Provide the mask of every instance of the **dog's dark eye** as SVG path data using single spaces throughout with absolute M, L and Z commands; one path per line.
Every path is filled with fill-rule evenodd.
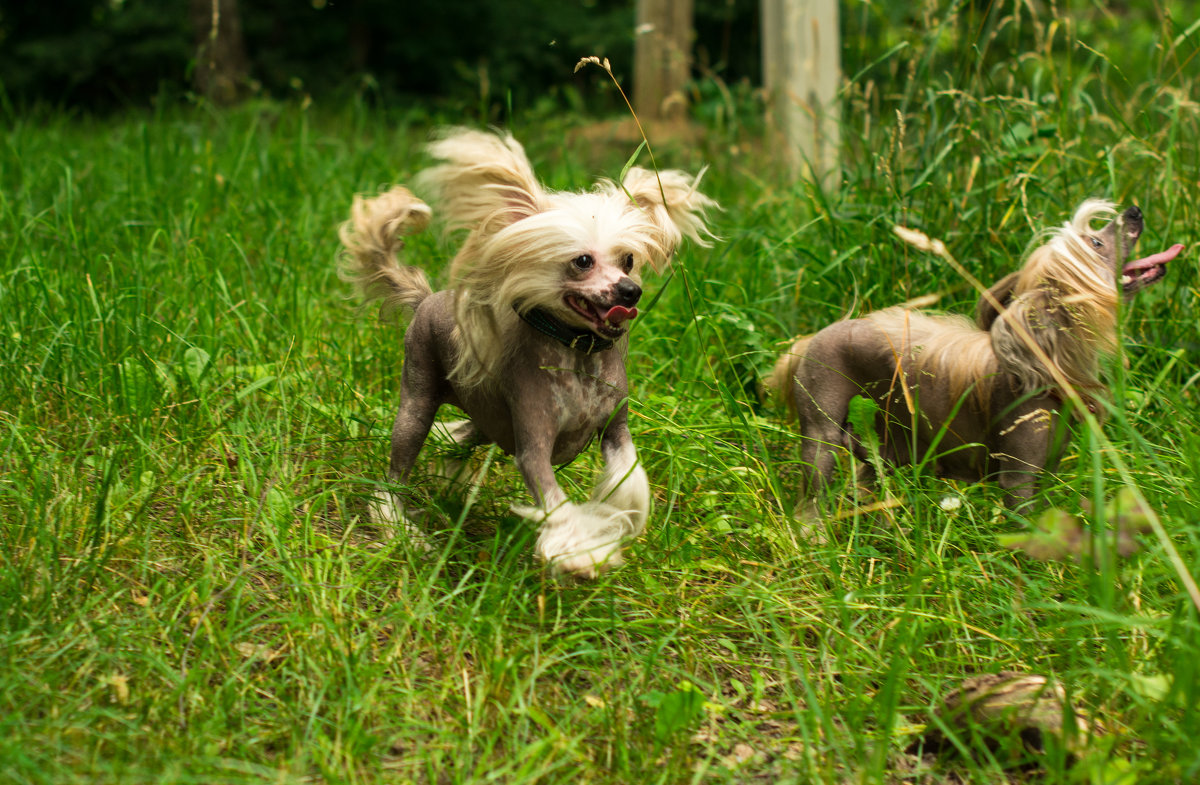
M 572 260 L 575 267 L 580 270 L 590 270 L 594 265 L 594 259 L 591 255 L 585 254 Z
M 634 259 L 632 254 L 627 254 L 624 258 L 622 263 L 622 267 L 625 273 L 629 273 L 633 269 L 634 263 Z
M 1090 239 L 1092 244 L 1094 248 L 1099 249 L 1103 248 L 1103 242 L 1096 237 L 1092 237 L 1088 239 Z

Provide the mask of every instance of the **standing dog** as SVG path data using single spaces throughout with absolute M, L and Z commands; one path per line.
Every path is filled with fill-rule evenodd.
M 441 405 L 451 404 L 466 412 L 470 420 L 451 428 L 454 440 L 465 447 L 494 443 L 513 457 L 536 506 L 516 511 L 541 523 L 536 553 L 553 568 L 587 577 L 620 561 L 619 541 L 642 533 L 649 512 L 650 491 L 627 426 L 626 331 L 642 292 L 639 281 L 644 264 L 661 271 L 684 237 L 706 246 L 705 212 L 716 203 L 696 190 L 698 181 L 681 172 L 630 169 L 620 184 L 604 180 L 584 193 L 551 192 L 540 185 L 521 146 L 512 137 L 455 128 L 430 145 L 430 155 L 442 162 L 418 175 L 417 185 L 429 193 L 451 229 L 467 232 L 450 268 L 450 290 L 434 293 L 421 270 L 397 262 L 402 235 L 423 229 L 433 215 L 429 207 L 400 186 L 371 199 L 357 198 L 339 235 L 347 251 L 341 273 L 367 301 L 381 299 L 385 312 L 404 305 L 415 311 L 406 333 L 400 408 L 393 426 L 389 478 L 398 483 L 407 479 Z M 554 466 L 574 459 L 599 434 L 605 470 L 586 504 L 571 503 L 555 478 Z M 398 495 L 382 494 L 373 506 L 382 522 L 414 532 Z
M 794 344 L 776 365 L 772 382 L 799 421 L 806 474 L 805 496 L 810 499 L 824 490 L 833 470 L 837 450 L 848 449 L 865 458 L 862 435 L 854 433 L 847 419 L 851 398 L 864 394 L 878 405 L 875 427 L 881 459 L 896 466 L 929 460 L 940 475 L 970 481 L 996 479 L 1013 507 L 1032 497 L 1039 474 L 1057 460 L 1053 443 L 1065 397 L 1060 380 L 1066 380 L 1090 405 L 1104 388 L 1098 378 L 1098 355 L 1114 348 L 1119 290 L 1127 297 L 1161 279 L 1183 245 L 1125 264 L 1144 227 L 1141 209 L 1133 205 L 1097 232 L 1090 227 L 1095 219 L 1116 215 L 1112 203 L 1091 199 L 1080 206 L 1073 218 L 1031 253 L 1020 271 L 1007 276 L 989 290 L 1000 311 L 985 297 L 978 306 L 975 324 L 960 316 L 923 313 L 894 307 L 834 324 Z

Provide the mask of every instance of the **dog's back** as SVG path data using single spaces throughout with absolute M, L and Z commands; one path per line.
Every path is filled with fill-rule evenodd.
M 892 307 L 855 319 L 840 321 L 794 343 L 775 365 L 769 385 L 781 395 L 792 414 L 798 416 L 806 399 L 827 397 L 812 391 L 829 387 L 841 388 L 848 382 L 861 395 L 871 385 L 895 379 L 898 362 L 909 377 L 931 376 L 938 378 L 955 400 L 970 388 L 982 389 L 981 381 L 997 370 L 988 333 L 980 330 L 967 319 L 956 315 L 933 314 Z
M 836 323 L 794 344 L 776 365 L 772 380 L 800 425 L 806 462 L 818 469 L 818 475 L 829 476 L 832 446 L 860 451 L 860 437 L 848 425 L 849 403 L 856 395 L 868 396 L 880 407 L 875 426 L 885 460 L 898 464 L 914 461 L 912 430 L 917 430 L 917 450 L 922 452 L 942 423 L 951 421 L 960 434 L 947 439 L 946 447 L 984 439 L 975 425 L 989 420 L 977 415 L 987 410 L 991 378 L 997 368 L 988 333 L 978 329 L 969 319 L 953 315 L 933 314 L 893 307 Z M 979 457 L 962 451 L 957 457 L 976 463 Z
M 973 391 L 976 403 L 982 410 L 987 407 L 986 378 L 996 373 L 997 365 L 990 334 L 977 328 L 968 318 L 950 314 L 934 314 L 894 307 L 872 313 L 864 317 L 878 329 L 892 351 L 894 368 L 896 358 L 901 358 L 907 374 L 916 385 L 922 377 L 936 379 L 939 387 L 945 388 L 947 396 L 956 402 L 969 390 Z

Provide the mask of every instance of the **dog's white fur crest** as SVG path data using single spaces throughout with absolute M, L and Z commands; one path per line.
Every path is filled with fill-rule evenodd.
M 1017 377 L 1024 392 L 1058 386 L 1055 375 L 1063 377 L 1081 392 L 1101 387 L 1097 363 L 1100 352 L 1111 350 L 1115 343 L 1115 330 L 1119 295 L 1112 270 L 1090 244 L 1091 223 L 1099 218 L 1111 219 L 1118 211 L 1111 201 L 1094 199 L 1085 201 L 1065 226 L 1053 231 L 1048 241 L 1035 249 L 1021 269 L 1009 303 L 992 328 L 992 345 L 1001 368 Z M 1056 375 L 1034 351 L 1022 332 L 1032 337 L 1045 356 L 1057 367 Z
M 571 259 L 586 253 L 602 264 L 632 254 L 636 264 L 630 276 L 636 281 L 642 262 L 661 272 L 684 236 L 703 246 L 709 245 L 704 215 L 717 204 L 696 189 L 700 179 L 678 171 L 653 172 L 631 167 L 621 184 L 602 179 L 590 193 L 549 192 L 538 183 L 521 145 L 509 135 L 451 128 L 429 146 L 429 153 L 441 162 L 418 175 L 417 184 L 428 192 L 448 230 L 469 229 L 469 233 L 450 267 L 450 284 L 455 292 L 456 318 L 461 351 L 449 375 L 457 383 L 468 387 L 486 383 L 506 360 L 511 343 L 504 339 L 519 318 L 512 308 L 514 301 L 523 312 L 542 307 L 569 320 L 574 317 L 562 302 L 562 269 Z M 545 264 L 530 264 L 531 259 L 543 260 Z

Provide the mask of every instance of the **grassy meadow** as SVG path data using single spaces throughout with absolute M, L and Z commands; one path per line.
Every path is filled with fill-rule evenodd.
M 651 278 L 630 346 L 631 425 L 656 498 L 647 534 L 627 548 L 627 565 L 590 583 L 551 580 L 531 559 L 532 531 L 508 509 L 526 497 L 506 456 L 481 453 L 487 479 L 476 494 L 444 493 L 419 476 L 412 490 L 440 524 L 432 555 L 381 534 L 366 517 L 366 499 L 382 481 L 401 371 L 401 328 L 357 311 L 336 276 L 337 232 L 353 194 L 404 181 L 423 165 L 420 147 L 433 125 L 481 120 L 359 100 L 254 102 L 226 111 L 190 104 L 104 117 L 5 108 L 0 163 L 0 782 L 432 783 L 1186 782 L 1200 778 L 1200 617 L 1191 590 L 1200 552 L 1200 296 L 1195 275 L 1200 218 L 1200 42 L 1166 7 L 1031 18 L 1026 6 L 981 28 L 932 12 L 921 28 L 870 35 L 867 5 L 848 7 L 846 48 L 869 66 L 845 74 L 842 188 L 827 192 L 784 178 L 764 150 L 760 106 L 751 90 L 707 80 L 697 85 L 697 130 L 688 142 L 651 137 L 660 166 L 708 170 L 703 187 L 723 205 L 714 248 L 684 247 L 671 274 Z M 1113 405 L 1101 430 L 1083 425 L 1043 498 L 1094 531 L 1094 546 L 1076 560 L 1039 561 L 998 541 L 1033 524 L 1003 509 L 997 489 L 897 471 L 870 497 L 846 481 L 829 538 L 807 541 L 794 520 L 800 440 L 758 385 L 790 338 L 848 315 L 934 293 L 941 308 L 970 312 L 976 293 L 940 259 L 900 243 L 891 228 L 902 223 L 941 239 L 970 272 L 988 283 L 1014 268 L 1038 229 L 1059 224 L 1089 195 L 1140 205 L 1147 216 L 1142 253 L 1188 244 L 1162 283 L 1138 297 L 1122 314 L 1123 350 L 1109 365 Z M 990 750 L 939 718 L 938 706 L 966 677 L 1006 670 L 1053 678 L 1096 731 L 1027 755 L 1011 744 Z M 517 107 L 503 117 L 549 186 L 574 189 L 618 173 L 637 147 L 605 121 Z M 1119 558 L 1104 504 L 1122 491 L 1142 495 L 1154 521 L 1137 554 Z M 433 233 L 413 239 L 409 252 L 439 278 L 452 247 Z M 560 471 L 574 498 L 584 497 L 599 463 L 595 448 Z M 951 739 L 937 755 L 919 743 L 935 727 Z

